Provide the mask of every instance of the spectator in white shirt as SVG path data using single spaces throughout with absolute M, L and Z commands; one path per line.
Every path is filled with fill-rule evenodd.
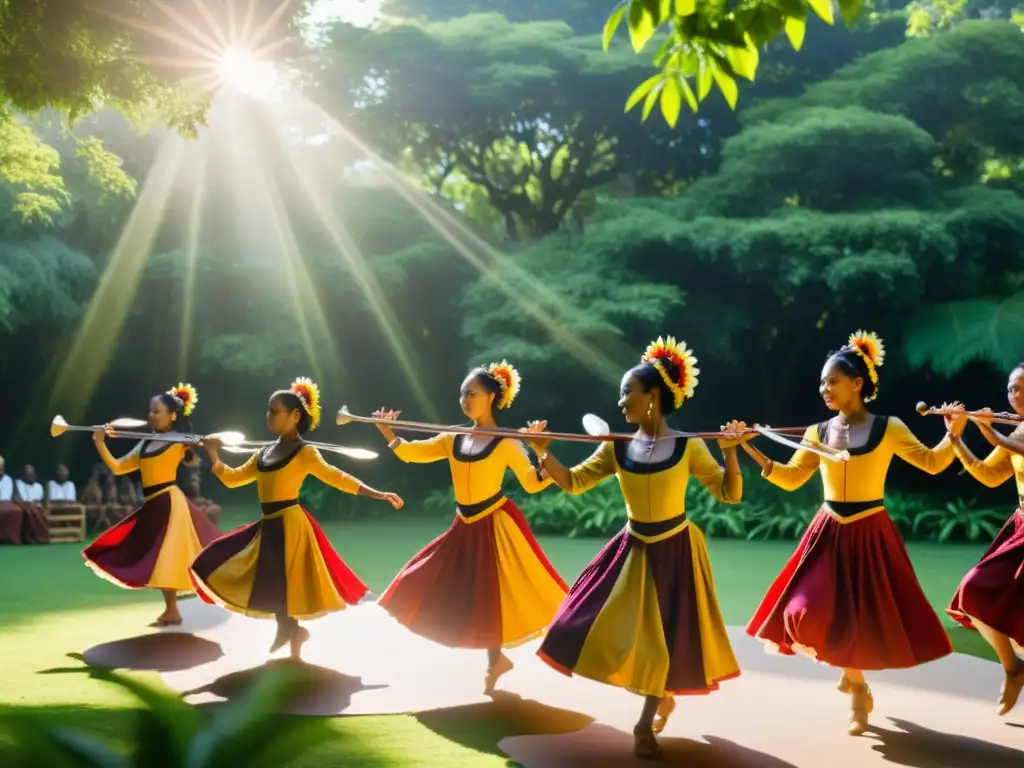
M 74 484 L 69 478 L 69 470 L 65 465 L 61 464 L 56 468 L 56 479 L 48 482 L 48 500 L 51 505 L 56 504 L 62 504 L 75 503 L 77 500 L 76 488 Z
M 30 465 L 26 465 L 23 469 L 22 478 L 14 482 L 18 500 L 32 504 L 41 504 L 44 500 L 44 490 L 42 484 L 38 482 L 34 466 Z
M 14 485 L 11 477 L 5 474 L 5 459 L 0 455 L 0 502 L 9 502 L 13 500 Z

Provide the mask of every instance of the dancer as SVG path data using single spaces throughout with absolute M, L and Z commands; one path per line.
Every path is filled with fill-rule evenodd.
M 530 439 L 540 453 L 541 464 L 559 486 L 573 494 L 583 493 L 615 474 L 627 503 L 627 526 L 602 549 L 573 585 L 538 652 L 543 661 L 564 674 L 575 674 L 630 690 L 646 697 L 640 717 L 634 728 L 635 755 L 652 760 L 663 752 L 655 735 L 663 729 L 679 695 L 706 694 L 740 673 L 717 601 L 704 534 L 686 518 L 685 493 L 692 475 L 717 499 L 727 503 L 739 503 L 743 486 L 734 441 L 720 441 L 725 459 L 725 470 L 714 460 L 704 440 L 682 437 L 668 427 L 665 418 L 692 396 L 697 382 L 696 360 L 685 344 L 670 337 L 651 343 L 638 365 L 624 375 L 619 403 L 626 421 L 639 427 L 632 443 L 604 443 L 585 462 L 569 470 L 548 452 L 543 421 L 529 424 Z M 724 428 L 742 431 L 746 425 L 735 421 Z
M 443 433 L 426 440 L 409 442 L 395 436 L 388 424 L 377 424 L 396 456 L 406 463 L 449 461 L 458 512 L 449 530 L 416 554 L 394 579 L 378 603 L 409 630 L 448 647 L 488 649 L 488 665 L 483 690 L 490 695 L 499 677 L 514 667 L 502 650 L 536 637 L 551 620 L 568 588 L 537 543 L 521 510 L 501 492 L 506 469 L 512 469 L 524 491 L 535 494 L 550 485 L 552 481 L 531 463 L 526 447 L 519 440 Z M 509 408 L 520 388 L 519 373 L 505 361 L 471 370 L 461 387 L 460 406 L 476 427 L 495 428 L 494 410 Z M 397 419 L 397 411 L 382 410 L 373 415 L 387 419 Z
M 94 431 L 94 440 L 101 459 L 114 475 L 124 475 L 137 470 L 141 473 L 143 489 L 143 505 L 111 527 L 82 551 L 86 564 L 102 577 L 124 588 L 150 588 L 162 590 L 166 608 L 153 626 L 175 626 L 183 623 L 177 602 L 177 592 L 192 592 L 189 566 L 196 555 L 221 534 L 216 526 L 190 503 L 175 483 L 179 464 L 196 461 L 192 450 L 182 443 L 161 442 L 156 435 L 177 433 L 182 422 L 193 413 L 198 400 L 197 391 L 190 384 L 180 384 L 167 392 L 154 396 L 149 403 L 148 424 L 156 434 L 152 440 L 144 440 L 121 459 L 114 458 L 105 443 L 109 428 Z
M 1017 427 L 1009 438 L 995 431 L 989 423 L 977 421 L 980 431 L 995 448 L 984 460 L 978 460 L 958 436 L 953 439 L 954 449 L 967 471 L 977 480 L 988 487 L 996 487 L 1014 476 L 1019 499 L 1018 508 L 1006 522 L 980 560 L 965 576 L 947 609 L 948 613 L 964 627 L 977 630 L 994 649 L 1004 669 L 1005 679 L 1000 692 L 998 714 L 1006 715 L 1016 704 L 1024 686 L 1024 663 L 1013 649 L 1024 647 L 1024 510 L 1024 442 L 1024 427 Z M 1009 406 L 1018 414 L 1024 417 L 1024 362 L 1011 371 L 1007 388 Z
M 215 475 L 230 489 L 257 482 L 262 518 L 224 536 L 202 551 L 192 564 L 191 575 L 200 598 L 246 616 L 277 619 L 277 633 L 270 650 L 271 654 L 289 643 L 292 657 L 298 659 L 309 634 L 297 621 L 316 618 L 360 601 L 370 590 L 344 563 L 312 516 L 298 501 L 303 480 L 310 475 L 343 492 L 389 502 L 397 510 L 405 503 L 397 494 L 378 491 L 325 462 L 318 449 L 303 442 L 302 436 L 318 427 L 320 419 L 319 389 L 310 379 L 299 378 L 287 389 L 271 394 L 265 423 L 279 440 L 254 454 L 238 468 L 227 467 L 219 458 L 219 442 L 212 439 L 203 440 Z
M 744 450 L 760 465 L 763 477 L 784 490 L 795 490 L 808 481 L 820 464 L 825 499 L 780 575 L 775 579 L 745 631 L 785 656 L 800 652 L 843 671 L 838 689 L 851 695 L 850 735 L 865 733 L 874 699 L 862 671 L 912 667 L 952 653 L 950 641 L 919 583 L 902 540 L 883 506 L 885 479 L 894 455 L 919 469 L 935 475 L 951 465 L 954 455 L 949 433 L 933 450 L 923 446 L 900 419 L 868 413 L 864 404 L 874 400 L 878 391 L 878 370 L 885 360 L 883 343 L 875 334 L 858 331 L 849 338 L 848 345 L 828 357 L 822 370 L 820 388 L 824 404 L 838 415 L 806 430 L 803 440 L 849 450 L 850 461 L 821 463 L 818 454 L 799 449 L 785 466 L 775 463 L 749 444 L 750 435 L 740 439 Z M 958 435 L 964 425 L 955 420 L 947 420 L 947 429 Z

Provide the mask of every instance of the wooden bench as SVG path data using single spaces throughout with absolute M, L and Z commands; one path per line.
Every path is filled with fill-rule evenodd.
M 51 543 L 78 542 L 84 541 L 86 528 L 86 519 L 85 506 L 78 504 L 68 504 L 51 507 L 47 509 L 47 519 Z

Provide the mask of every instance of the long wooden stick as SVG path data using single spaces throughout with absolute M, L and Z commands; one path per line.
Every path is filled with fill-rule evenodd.
M 982 421 L 1019 426 L 1023 420 L 1019 415 L 1008 412 L 967 411 L 961 408 L 931 408 L 923 402 L 919 402 L 916 407 L 917 412 L 922 415 L 930 415 L 951 416 L 962 415 L 973 421 Z

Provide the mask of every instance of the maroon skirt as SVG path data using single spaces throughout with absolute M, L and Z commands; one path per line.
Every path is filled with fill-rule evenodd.
M 801 652 L 831 666 L 862 670 L 906 669 L 948 655 L 953 649 L 944 628 L 920 586 L 902 539 L 885 510 L 849 523 L 838 522 L 824 506 L 817 513 L 794 552 L 770 588 L 746 629 L 747 633 L 789 656 Z
M 538 635 L 551 622 L 568 589 L 534 537 L 523 514 L 513 502 L 506 499 L 497 509 L 467 520 L 457 516 L 449 530 L 430 543 L 401 570 L 377 603 L 411 631 L 435 642 L 451 647 L 489 649 L 517 645 Z
M 971 569 L 963 579 L 946 612 L 966 628 L 974 629 L 972 617 L 1013 639 L 1019 646 L 1024 646 L 1024 511 L 1018 509 L 1007 521 L 975 567 Z

